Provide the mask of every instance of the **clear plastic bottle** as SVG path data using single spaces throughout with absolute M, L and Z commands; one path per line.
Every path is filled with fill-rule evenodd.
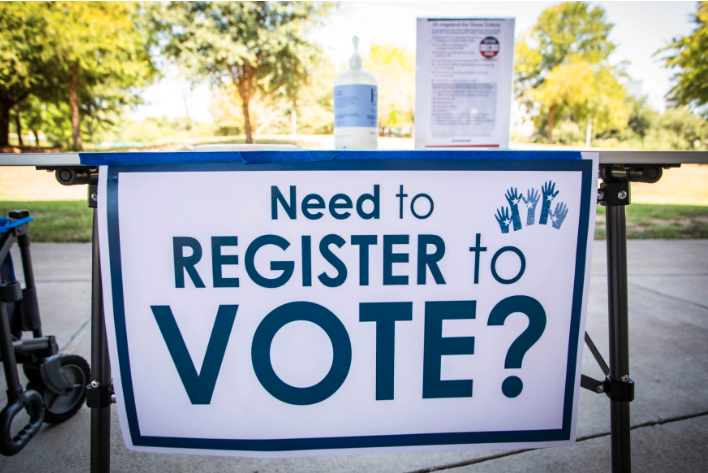
M 362 59 L 358 52 L 359 37 L 353 37 L 354 53 L 351 57 L 349 63 L 350 68 L 337 76 L 334 89 L 334 132 L 336 149 L 375 150 L 378 146 L 378 85 L 376 77 L 370 72 L 362 68 Z

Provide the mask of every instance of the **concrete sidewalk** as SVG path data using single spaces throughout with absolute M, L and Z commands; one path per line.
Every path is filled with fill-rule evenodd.
M 629 262 L 630 352 L 631 377 L 636 381 L 635 401 L 631 405 L 633 464 L 635 471 L 707 471 L 708 464 L 708 240 L 694 241 L 630 241 L 628 245 Z M 270 460 L 182 455 L 145 454 L 128 451 L 124 446 L 114 407 L 111 452 L 112 470 L 116 472 L 210 472 L 223 471 L 246 472 L 402 472 L 447 470 L 451 472 L 505 471 L 610 471 L 609 399 L 581 389 L 578 425 L 578 442 L 572 447 L 521 452 L 495 450 L 385 455 L 331 456 Z M 63 352 L 78 354 L 90 360 L 90 244 L 33 244 L 32 250 L 45 334 L 55 335 Z M 0 456 L 0 472 L 76 472 L 89 470 L 89 410 L 83 407 L 74 418 L 58 426 L 45 425 L 24 451 L 10 458 Z M 595 242 L 587 330 L 607 360 L 608 354 L 605 242 Z M 603 376 L 586 348 L 583 372 L 596 378 Z M 0 408 L 6 403 L 4 374 L 0 382 Z

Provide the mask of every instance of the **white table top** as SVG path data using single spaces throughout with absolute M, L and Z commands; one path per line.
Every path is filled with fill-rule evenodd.
M 708 164 L 708 151 L 629 151 L 595 150 L 580 150 L 600 153 L 600 164 L 663 164 L 667 165 L 676 164 Z M 8 153 L 0 153 L 0 166 L 77 166 L 81 165 L 78 153 L 21 153 L 16 154 Z

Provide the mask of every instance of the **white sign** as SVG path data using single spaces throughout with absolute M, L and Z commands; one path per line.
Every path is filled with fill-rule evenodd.
M 417 23 L 416 97 L 415 148 L 509 148 L 509 142 L 514 46 L 514 19 L 473 19 L 467 18 L 451 19 L 418 18 Z
M 100 167 L 99 194 L 101 257 L 107 330 L 121 425 L 126 445 L 133 450 L 269 457 L 335 453 L 543 447 L 574 443 L 575 427 L 596 198 L 597 160 L 457 160 L 345 160 L 287 164 L 220 164 Z

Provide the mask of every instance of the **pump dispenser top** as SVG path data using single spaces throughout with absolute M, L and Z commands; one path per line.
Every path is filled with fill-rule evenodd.
M 354 48 L 354 54 L 350 57 L 349 63 L 350 69 L 362 69 L 362 59 L 358 52 L 359 38 L 355 35 L 352 40 Z

